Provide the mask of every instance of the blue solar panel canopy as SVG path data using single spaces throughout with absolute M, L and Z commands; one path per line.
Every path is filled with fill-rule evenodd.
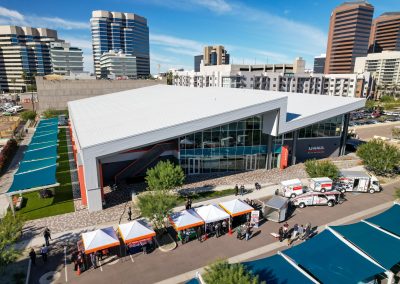
M 37 149 L 53 145 L 55 145 L 55 142 L 53 141 L 46 141 L 48 142 L 37 143 L 33 143 L 29 144 L 29 145 L 26 151 L 34 150 Z
M 389 270 L 395 265 L 400 262 L 400 239 L 396 238 L 369 225 L 363 222 L 359 222 L 351 225 L 335 226 L 330 227 L 340 234 L 363 251 L 372 258 L 388 270 Z
M 57 157 L 57 145 L 50 145 L 52 146 L 47 146 L 33 150 L 30 150 L 25 152 L 23 160 L 26 161 L 34 160 L 52 157 Z
M 369 218 L 365 220 L 376 225 L 386 230 L 399 236 L 400 236 L 400 205 L 395 203 L 392 207 L 382 213 L 370 218 Z
M 54 132 L 45 134 L 34 135 L 31 141 L 31 143 L 41 143 L 45 142 L 52 141 L 55 143 L 56 143 L 58 139 L 58 136 L 57 132 Z
M 19 173 L 15 174 L 14 177 L 13 183 L 7 193 L 11 193 L 21 191 L 28 189 L 37 188 L 53 185 L 57 183 L 56 178 L 56 165 L 51 166 L 27 172 Z
M 246 268 L 247 270 L 251 271 L 254 275 L 258 275 L 260 281 L 264 281 L 269 284 L 303 284 L 314 283 L 294 267 L 280 255 L 273 255 L 273 256 L 253 261 L 246 262 L 242 263 Z
M 323 283 L 358 283 L 362 281 L 370 280 L 375 276 L 386 271 L 368 260 L 348 246 L 327 229 L 309 240 L 297 246 L 283 252 L 293 259 Z
M 24 161 L 20 162 L 20 164 L 17 173 L 21 173 L 50 166 L 55 165 L 56 165 L 56 162 L 57 158 L 55 157 L 50 157 L 52 158 L 47 158 L 31 161 Z

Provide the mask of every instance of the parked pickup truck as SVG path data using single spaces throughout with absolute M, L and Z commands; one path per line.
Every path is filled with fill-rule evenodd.
M 291 199 L 292 204 L 300 208 L 303 208 L 307 206 L 324 205 L 328 205 L 326 206 L 332 207 L 337 204 L 340 204 L 345 200 L 342 193 L 338 191 L 335 190 L 323 193 L 319 192 L 315 192 L 311 191 L 297 196 Z

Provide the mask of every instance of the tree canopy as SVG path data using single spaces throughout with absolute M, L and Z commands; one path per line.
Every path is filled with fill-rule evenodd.
M 255 276 L 248 271 L 246 269 L 242 264 L 238 263 L 233 264 L 229 264 L 226 260 L 218 260 L 205 269 L 205 274 L 204 272 L 203 278 L 206 283 L 221 284 L 230 284 L 234 283 L 237 284 L 258 284 L 260 283 L 265 284 L 265 282 L 259 282 L 258 276 Z
M 185 175 L 182 169 L 179 165 L 175 165 L 169 161 L 160 161 L 155 167 L 147 170 L 146 175 L 146 180 L 149 190 L 169 190 L 182 185 L 185 179 Z
M 332 179 L 336 179 L 339 175 L 339 170 L 337 166 L 335 164 L 328 160 L 324 160 L 320 161 L 314 159 L 312 160 L 307 160 L 305 163 L 305 167 L 306 171 L 310 178 L 324 177 L 328 177 Z
M 356 153 L 362 159 L 364 164 L 367 169 L 373 172 L 378 175 L 384 175 L 393 174 L 397 167 L 400 163 L 400 150 L 395 146 L 378 139 L 374 139 L 364 144 L 359 146 Z
M 36 116 L 36 112 L 35 111 L 27 110 L 29 111 L 25 111 L 21 113 L 21 118 L 25 121 L 30 120 L 34 120 Z
M 21 234 L 23 225 L 24 224 L 21 218 L 17 214 L 14 218 L 9 212 L 4 218 L 0 220 L 0 269 L 2 269 L 8 264 L 12 262 L 17 258 L 19 253 L 14 249 L 13 244 L 17 241 Z

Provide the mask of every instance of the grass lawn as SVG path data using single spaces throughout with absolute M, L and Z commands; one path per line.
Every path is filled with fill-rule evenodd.
M 27 220 L 35 219 L 62 214 L 74 211 L 73 197 L 72 190 L 70 172 L 69 164 L 68 160 L 66 136 L 66 129 L 61 129 L 58 138 L 59 138 L 58 155 L 59 157 L 57 161 L 58 164 L 56 173 L 57 177 L 57 181 L 61 186 L 54 188 L 55 195 L 51 198 L 40 199 L 39 192 L 32 192 L 23 194 L 24 200 L 22 207 L 18 212 L 20 214 Z
M 202 192 L 195 194 L 190 195 L 190 198 L 191 196 L 193 202 L 197 202 L 213 199 L 230 195 L 235 194 L 235 189 L 225 189 L 227 190 L 217 191 L 210 191 Z M 178 199 L 178 205 L 182 205 L 185 204 L 186 200 L 186 196 L 179 196 Z

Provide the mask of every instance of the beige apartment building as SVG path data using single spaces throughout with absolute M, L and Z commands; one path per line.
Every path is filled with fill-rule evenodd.
M 325 68 L 325 74 L 339 74 L 352 73 L 356 57 L 364 56 L 367 54 L 374 7 L 366 1 L 353 1 L 351 2 L 345 2 L 334 9 L 331 15 L 326 55 Z
M 369 42 L 369 52 L 395 51 L 400 51 L 400 12 L 388 12 L 383 14 L 377 18 L 373 20 Z
M 203 52 L 203 64 L 206 65 L 218 65 L 229 64 L 229 55 L 223 45 L 219 45 L 217 46 L 208 46 L 204 47 Z

